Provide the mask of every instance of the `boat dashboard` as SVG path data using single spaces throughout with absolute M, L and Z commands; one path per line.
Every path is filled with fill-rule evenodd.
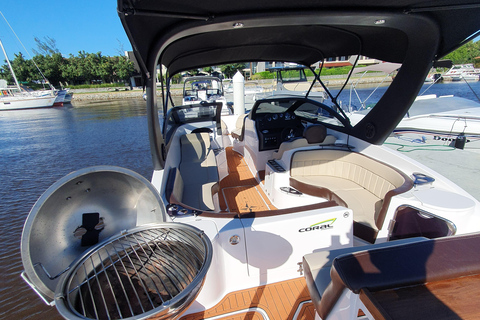
M 304 128 L 310 123 L 322 123 L 331 128 L 340 129 L 350 126 L 349 122 L 335 111 L 334 109 L 320 102 L 306 98 L 277 98 L 275 99 L 266 99 L 258 100 L 250 112 L 250 119 L 255 122 L 255 129 L 257 133 L 259 146 L 259 151 L 264 151 L 278 149 L 282 142 L 302 137 Z
M 302 136 L 304 128 L 300 118 L 296 117 L 295 113 L 287 112 L 285 113 L 281 113 L 267 114 L 259 117 L 255 123 L 259 139 L 259 147 L 260 151 L 267 150 L 278 149 L 282 142 L 298 137 Z

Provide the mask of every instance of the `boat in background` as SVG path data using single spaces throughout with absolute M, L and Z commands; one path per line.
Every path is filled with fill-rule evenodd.
M 232 114 L 233 110 L 231 106 L 229 106 L 224 95 L 224 87 L 220 78 L 212 76 L 196 76 L 192 77 L 188 77 L 184 80 L 183 95 L 182 101 L 183 105 L 190 105 L 202 103 L 209 103 L 220 102 L 222 105 L 222 114 Z
M 270 90 L 266 90 L 263 92 L 257 93 L 253 96 L 255 101 L 261 99 L 294 95 L 295 96 L 303 97 L 307 96 L 317 101 L 322 102 L 328 98 L 327 94 L 324 91 L 314 87 L 315 81 L 312 82 L 308 81 L 305 71 L 306 67 L 304 66 L 292 63 L 288 63 L 286 66 L 272 67 L 267 70 L 275 74 L 275 79 L 273 83 L 273 88 Z
M 14 79 L 16 86 L 12 87 L 8 85 L 6 80 L 0 79 L 0 111 L 24 109 L 41 108 L 52 107 L 57 97 L 52 87 L 52 90 L 30 91 L 25 90 L 20 86 L 2 43 L 0 39 L 0 44 L 10 70 Z
M 456 81 L 466 80 L 467 81 L 479 81 L 480 79 L 480 70 L 479 68 L 475 68 L 473 64 L 460 64 L 458 65 L 453 65 L 450 70 L 447 71 L 442 77 L 447 80 Z
M 72 93 L 68 87 L 66 90 L 65 88 L 66 92 L 64 99 L 64 104 L 68 104 L 72 102 L 71 101 L 73 97 L 73 91 Z
M 60 90 L 57 90 L 56 93 L 56 98 L 53 105 L 55 107 L 60 107 L 64 105 L 66 95 L 67 91 L 64 89 Z
M 391 137 L 400 138 L 404 143 L 423 144 L 441 144 L 461 149 L 467 148 L 472 149 L 480 149 L 480 103 L 467 99 L 451 95 L 439 96 L 433 94 L 417 96 L 407 113 L 392 132 Z M 375 102 L 367 104 L 368 100 L 372 97 L 375 91 L 383 85 L 382 80 L 363 101 L 356 88 L 361 78 L 351 84 L 349 103 L 342 106 L 347 114 L 353 126 L 359 122 L 369 113 Z M 374 65 L 355 69 L 353 73 L 363 73 L 362 77 L 369 71 L 383 71 L 386 75 L 385 79 L 401 68 L 401 64 L 391 63 L 381 63 Z M 358 99 L 360 106 L 355 105 L 352 101 Z M 440 62 L 445 65 L 447 61 Z M 429 86 L 424 92 L 428 90 Z
M 392 136 L 396 137 L 404 141 L 411 142 L 415 144 L 440 144 L 462 149 L 480 149 L 480 104 L 474 101 L 460 97 L 450 96 L 425 95 L 427 96 L 418 96 L 406 115 L 393 131 Z
M 65 104 L 70 104 L 73 96 L 73 93 L 69 91 L 71 90 L 67 88 L 65 89 L 57 90 L 55 91 L 56 97 L 55 101 L 53 105 L 55 107 L 60 107 L 64 105 Z
M 393 131 L 390 137 L 395 137 L 410 145 L 439 145 L 439 144 L 460 149 L 480 149 L 480 103 L 467 99 L 451 95 L 438 97 L 434 94 L 417 97 L 407 113 Z M 352 124 L 358 123 L 372 109 L 368 108 L 363 108 L 348 114 Z
M 35 91 L 24 91 L 15 87 L 8 86 L 6 81 L 0 78 L 0 111 L 15 110 L 23 109 L 44 108 L 52 107 L 56 98 L 55 92 L 51 91 L 43 91 L 39 92 Z

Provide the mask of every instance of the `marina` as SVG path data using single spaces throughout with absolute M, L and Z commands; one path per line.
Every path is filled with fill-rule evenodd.
M 323 320 L 448 318 L 476 319 L 480 314 L 476 301 L 480 271 L 480 200 L 459 183 L 477 173 L 463 157 L 476 162 L 476 107 L 458 108 L 455 114 L 445 115 L 442 97 L 426 112 L 431 124 L 456 117 L 452 124 L 422 128 L 423 121 L 405 128 L 440 136 L 440 140 L 406 136 L 404 123 L 418 116 L 417 97 L 437 60 L 480 34 L 480 5 L 447 0 L 436 8 L 414 0 L 398 4 L 384 2 L 369 5 L 361 1 L 312 3 L 308 1 L 267 3 L 199 4 L 186 0 L 179 3 L 118 1 L 117 13 L 132 46 L 146 86 L 144 97 L 131 105 L 99 102 L 38 111 L 34 124 L 29 113 L 8 112 L 0 118 L 9 124 L 3 136 L 8 166 L 1 171 L 13 185 L 0 189 L 11 207 L 31 206 L 21 231 L 19 264 L 8 250 L 8 276 L 19 275 L 31 292 L 21 296 L 14 279 L 7 277 L 4 308 L 14 308 L 20 318 L 49 316 L 52 309 L 65 319 L 230 319 Z M 242 74 L 238 71 L 233 78 L 233 106 L 207 97 L 209 92 L 219 95 L 224 89 L 195 80 L 186 99 L 199 99 L 199 103 L 184 105 L 172 91 L 172 79 L 186 70 L 238 62 L 272 61 L 298 68 L 280 74 L 273 92 L 247 102 Z M 360 116 L 350 103 L 346 113 L 342 100 L 351 72 L 340 89 L 327 88 L 320 72 L 326 60 L 344 56 L 355 66 L 363 56 L 401 65 L 379 98 L 361 106 L 368 112 Z M 443 164 L 452 180 L 423 163 Z M 46 305 L 33 310 L 33 293 Z M 34 181 L 49 183 L 47 189 L 25 185 Z M 309 87 L 303 69 L 314 75 Z M 157 79 L 160 79 L 162 96 L 158 95 Z M 414 159 L 408 153 L 426 152 Z M 38 197 L 29 203 L 30 195 Z

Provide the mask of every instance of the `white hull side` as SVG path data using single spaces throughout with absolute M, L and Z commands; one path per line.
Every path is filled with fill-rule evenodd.
M 52 107 L 54 102 L 56 98 L 55 96 L 46 96 L 44 97 L 14 97 L 0 98 L 0 110 L 4 111 L 7 110 L 15 110 L 24 109 L 41 108 Z

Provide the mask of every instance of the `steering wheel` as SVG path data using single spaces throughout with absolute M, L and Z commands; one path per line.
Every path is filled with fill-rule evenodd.
M 282 130 L 281 135 L 281 141 L 287 141 L 297 137 L 301 137 L 303 133 L 303 130 L 297 127 L 294 127 L 288 126 Z

